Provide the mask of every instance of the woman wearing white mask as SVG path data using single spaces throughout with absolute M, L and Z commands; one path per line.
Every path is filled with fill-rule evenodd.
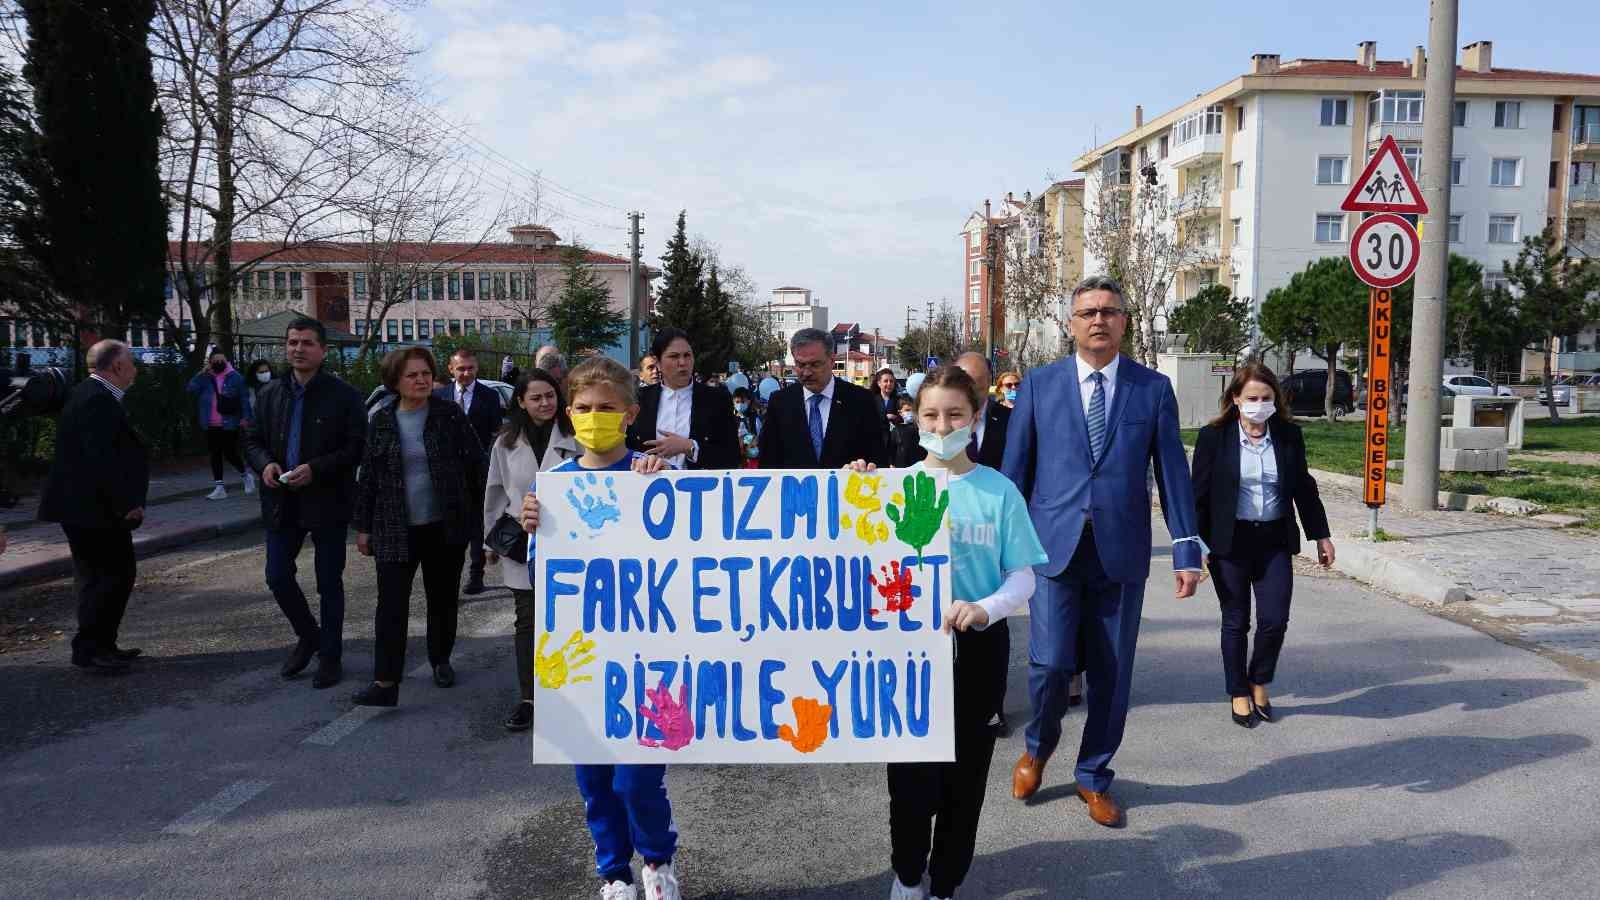
M 1319 563 L 1331 567 L 1336 553 L 1315 480 L 1309 474 L 1302 430 L 1293 423 L 1277 379 L 1269 368 L 1254 363 L 1237 371 L 1221 401 L 1221 414 L 1199 432 L 1194 453 L 1192 478 L 1201 538 L 1210 551 L 1209 562 L 1221 608 L 1221 646 L 1232 720 L 1244 728 L 1275 721 L 1266 686 L 1272 682 L 1286 630 L 1293 587 L 1291 556 L 1299 552 L 1300 534 L 1295 518 L 1296 507 L 1307 537 L 1317 542 Z M 1255 648 L 1246 660 L 1253 591 L 1256 611 Z

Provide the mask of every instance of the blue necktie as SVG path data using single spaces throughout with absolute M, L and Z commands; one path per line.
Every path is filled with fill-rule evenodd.
M 820 464 L 821 459 L 824 434 L 823 422 L 820 413 L 820 406 L 825 397 L 820 394 L 814 394 L 809 399 L 810 407 L 808 422 L 811 442 L 815 457 Z
M 1090 447 L 1093 460 L 1097 465 L 1103 454 L 1106 436 L 1106 417 L 1104 384 L 1105 376 L 1098 371 L 1091 374 L 1090 379 L 1095 383 L 1089 404 L 1087 417 Z

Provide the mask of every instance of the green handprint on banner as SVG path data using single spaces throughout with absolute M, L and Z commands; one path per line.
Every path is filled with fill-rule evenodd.
M 904 477 L 902 492 L 894 495 L 886 508 L 886 514 L 895 526 L 896 538 L 917 550 L 919 568 L 922 563 L 922 552 L 942 527 L 949 502 L 949 491 L 940 491 L 934 479 L 924 472 L 917 472 Z

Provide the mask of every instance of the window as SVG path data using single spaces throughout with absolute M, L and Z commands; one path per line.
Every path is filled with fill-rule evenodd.
M 446 321 L 442 319 L 434 319 L 432 323 L 432 331 L 435 336 L 443 336 L 447 334 L 446 327 Z
M 1235 106 L 1235 131 L 1243 131 L 1246 127 L 1245 107 L 1242 105 Z
M 969 262 L 969 275 L 973 280 L 977 280 L 980 276 L 980 261 L 974 259 Z
M 507 295 L 506 293 L 505 272 L 495 272 L 493 275 L 493 292 L 492 297 L 497 300 L 504 300 Z
M 461 278 L 459 273 L 452 272 L 447 275 L 448 299 L 453 302 L 461 300 Z
M 1318 214 L 1316 220 L 1315 241 L 1320 242 L 1340 242 L 1344 240 L 1343 234 L 1344 216 L 1340 214 Z
M 412 287 L 412 300 L 425 302 L 429 300 L 429 292 L 428 281 L 426 277 L 418 277 L 413 280 Z
M 492 330 L 492 319 L 484 318 L 479 320 L 480 331 L 484 334 L 489 334 Z
M 485 301 L 491 299 L 491 274 L 487 272 L 480 272 L 478 275 L 478 300 Z
M 367 276 L 365 273 L 357 273 L 352 276 L 352 290 L 356 298 L 361 299 L 365 299 L 368 293 Z
M 1520 128 L 1520 101 L 1496 101 L 1495 105 L 1494 128 Z
M 1231 221 L 1231 246 L 1238 247 L 1242 245 L 1242 218 L 1233 218 Z
M 1421 178 L 1421 164 L 1422 150 L 1420 146 L 1414 145 L 1408 145 L 1401 148 L 1402 156 L 1413 177 Z
M 1559 169 L 1560 165 L 1559 160 L 1552 160 L 1549 169 L 1549 178 L 1548 187 L 1553 190 L 1559 186 Z
M 1158 158 L 1163 160 L 1167 158 L 1169 154 L 1169 135 L 1163 135 L 1159 138 L 1158 145 Z
M 386 321 L 386 333 L 388 342 L 395 342 L 398 340 L 399 328 L 398 320 L 390 319 Z
M 1453 214 L 1449 216 L 1448 222 L 1447 239 L 1449 243 L 1460 243 L 1463 215 L 1461 214 Z
M 1456 127 L 1466 127 L 1467 121 L 1468 101 L 1463 101 L 1459 100 L 1454 102 L 1453 115 L 1453 125 Z
M 1242 162 L 1237 162 L 1232 164 L 1233 176 L 1232 187 L 1236 189 L 1244 188 L 1244 166 Z
M 291 301 L 298 303 L 302 302 L 303 298 L 303 276 L 301 272 L 296 271 L 289 273 L 289 292 Z
M 1150 162 L 1149 155 L 1149 147 L 1147 145 L 1139 147 L 1139 165 L 1141 169 L 1147 168 Z
M 1585 218 L 1569 218 L 1567 225 L 1567 239 L 1570 241 L 1585 241 L 1587 237 L 1587 222 Z
M 1521 182 L 1521 160 L 1516 158 L 1496 158 L 1492 160 L 1490 184 L 1494 186 L 1511 187 L 1519 186 Z
M 508 330 L 508 324 L 506 319 L 494 319 L 494 332 L 504 332 Z
M 445 284 L 444 274 L 439 272 L 434 272 L 431 278 L 431 287 L 432 299 L 435 301 L 442 301 L 446 299 Z
M 1347 156 L 1321 156 L 1318 160 L 1316 184 L 1342 184 L 1346 183 Z
M 1553 131 L 1558 133 L 1562 131 L 1563 123 L 1563 112 L 1564 108 L 1562 104 L 1557 103 L 1553 105 Z
M 273 282 L 276 298 L 280 303 L 287 298 L 287 273 L 281 271 L 273 272 Z
M 462 299 L 466 301 L 471 302 L 476 299 L 475 285 L 477 276 L 471 272 L 466 272 L 461 275 L 462 281 Z
M 1509 279 L 1504 272 L 1486 272 L 1484 276 L 1484 286 L 1486 291 L 1491 293 L 1502 289 L 1509 289 Z
M 981 299 L 980 288 L 972 287 L 969 293 L 969 303 L 975 305 L 979 303 Z
M 519 272 L 511 272 L 508 276 L 508 287 L 509 297 L 515 300 L 519 300 L 523 299 L 523 275 Z
M 354 321 L 354 335 L 358 337 L 364 337 L 367 332 L 367 321 L 363 319 Z
M 413 320 L 409 319 L 401 320 L 402 340 L 409 342 L 415 340 Z
M 1489 220 L 1489 226 L 1488 239 L 1490 243 L 1517 243 L 1518 217 L 1514 215 L 1490 215 Z
M 462 334 L 462 321 L 458 319 L 449 319 L 449 334 L 458 336 Z
M 1373 96 L 1369 103 L 1369 121 L 1375 124 L 1420 124 L 1423 119 L 1423 91 L 1385 91 Z
M 430 320 L 425 319 L 416 320 L 417 334 L 418 339 L 425 341 L 430 339 Z
M 1321 102 L 1320 121 L 1321 126 L 1348 126 L 1348 112 L 1349 100 L 1344 98 L 1323 98 Z
M 464 319 L 462 322 L 465 334 L 472 335 L 477 334 L 477 322 L 473 319 Z
M 1220 135 L 1222 130 L 1222 104 L 1214 104 L 1203 109 L 1190 114 L 1179 120 L 1174 129 L 1176 136 L 1176 144 L 1181 145 L 1204 135 Z
M 1451 182 L 1452 186 L 1462 186 L 1464 181 L 1466 162 L 1465 158 L 1461 157 L 1454 157 L 1451 161 Z

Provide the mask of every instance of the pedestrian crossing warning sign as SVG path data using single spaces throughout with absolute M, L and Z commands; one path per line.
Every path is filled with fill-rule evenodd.
M 1341 206 L 1343 211 L 1380 213 L 1421 214 L 1429 211 L 1410 168 L 1406 163 L 1394 138 L 1390 135 L 1386 137 L 1361 174 L 1353 183 L 1350 191 Z

